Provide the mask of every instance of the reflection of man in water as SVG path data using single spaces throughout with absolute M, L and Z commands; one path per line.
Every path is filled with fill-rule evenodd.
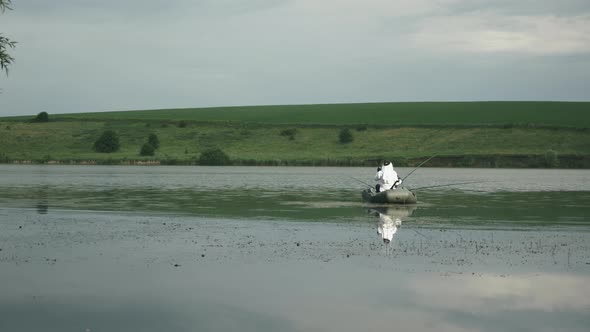
M 379 219 L 377 233 L 382 237 L 384 244 L 389 244 L 397 230 L 401 225 L 401 219 L 396 217 L 395 222 L 390 215 L 386 215 L 388 214 L 379 213 Z

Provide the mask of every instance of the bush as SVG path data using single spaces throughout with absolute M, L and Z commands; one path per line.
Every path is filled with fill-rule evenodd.
M 216 148 L 210 149 L 202 152 L 199 158 L 199 164 L 204 165 L 226 165 L 230 164 L 229 156 L 220 149 Z
M 158 138 L 156 134 L 153 133 L 148 136 L 148 142 L 154 149 L 158 149 L 160 145 L 159 139 Z
M 119 139 L 117 133 L 111 130 L 107 130 L 94 142 L 94 150 L 97 152 L 106 153 L 110 153 L 119 150 L 120 146 Z
M 297 133 L 297 129 L 296 128 L 292 128 L 290 129 L 285 129 L 280 132 L 280 135 L 283 136 L 289 137 L 289 140 L 294 140 Z
M 559 161 L 557 152 L 553 150 L 547 150 L 545 154 L 545 162 L 546 166 L 551 168 L 555 168 L 559 166 Z
M 177 127 L 178 126 L 180 128 L 185 128 L 187 125 L 186 121 L 182 120 L 178 123 Z
M 141 148 L 140 153 L 141 156 L 153 156 L 155 151 L 155 147 L 149 143 L 144 143 Z
M 0 162 L 8 162 L 10 160 L 8 156 L 4 153 L 0 153 Z
M 49 120 L 49 116 L 47 112 L 40 112 L 33 121 L 36 122 L 48 122 Z
M 353 136 L 351 131 L 347 128 L 343 128 L 340 132 L 339 137 L 339 142 L 343 144 L 349 143 L 353 141 Z
M 363 125 L 359 126 L 357 126 L 356 129 L 358 132 L 366 131 L 367 130 L 367 126 Z

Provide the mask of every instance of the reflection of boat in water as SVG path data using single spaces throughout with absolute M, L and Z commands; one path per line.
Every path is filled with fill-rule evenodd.
M 417 200 L 417 196 L 413 192 L 408 189 L 404 187 L 398 187 L 400 188 L 385 190 L 387 191 L 377 192 L 372 188 L 366 189 L 362 192 L 362 196 L 363 200 L 371 203 L 388 204 L 416 204 Z
M 391 206 L 379 206 L 371 207 L 369 211 L 373 213 L 374 215 L 381 214 L 387 215 L 395 219 L 395 218 L 404 219 L 411 216 L 416 209 L 417 209 L 417 205 L 393 205 Z

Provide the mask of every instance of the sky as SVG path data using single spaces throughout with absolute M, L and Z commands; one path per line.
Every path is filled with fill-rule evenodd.
M 0 15 L 0 33 L 19 43 L 11 52 L 15 60 L 7 75 L 0 73 L 0 116 L 36 114 L 40 112 L 61 113 L 217 106 L 422 101 L 533 100 L 590 101 L 590 0 L 150 0 L 13 0 L 13 10 Z

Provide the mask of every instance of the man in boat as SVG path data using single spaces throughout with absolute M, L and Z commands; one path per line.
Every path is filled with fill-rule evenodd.
M 377 173 L 375 179 L 378 183 L 376 186 L 376 191 L 379 192 L 397 188 L 402 182 L 397 173 L 393 168 L 392 162 L 385 160 L 381 166 L 377 168 Z

